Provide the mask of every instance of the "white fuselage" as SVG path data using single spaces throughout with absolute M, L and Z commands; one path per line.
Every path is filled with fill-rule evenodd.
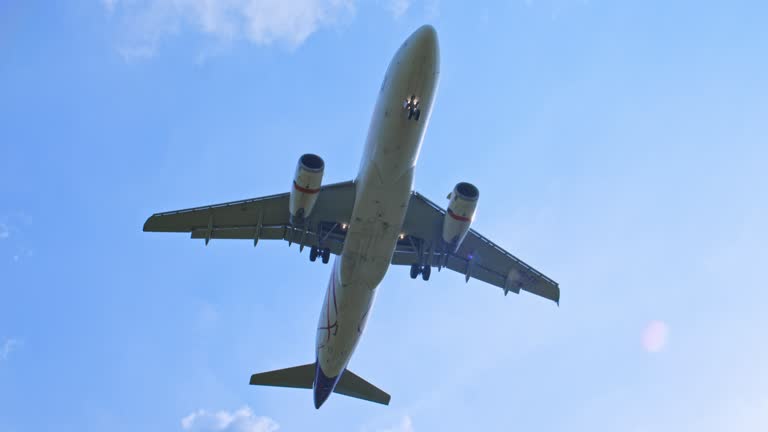
M 356 199 L 341 255 L 335 260 L 330 281 L 319 320 L 316 351 L 318 367 L 326 377 L 337 377 L 344 371 L 361 336 L 376 294 L 376 289 L 386 273 L 391 261 L 406 213 L 413 186 L 415 167 L 424 135 L 430 116 L 438 81 L 439 67 L 439 53 L 436 34 L 432 26 L 424 26 L 412 34 L 397 51 L 387 70 L 374 111 L 356 184 Z M 418 120 L 411 116 L 405 102 L 412 95 L 416 96 L 420 113 Z

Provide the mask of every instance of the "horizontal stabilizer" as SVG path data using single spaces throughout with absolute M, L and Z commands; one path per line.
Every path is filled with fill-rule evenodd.
M 282 387 L 312 389 L 316 370 L 316 363 L 304 365 L 261 373 L 253 374 L 250 379 L 250 385 L 258 385 Z M 378 403 L 388 405 L 390 401 L 390 395 L 366 381 L 349 370 L 345 370 L 334 389 L 334 393 Z
M 315 363 L 304 365 L 261 373 L 251 375 L 250 385 L 258 385 L 312 389 L 315 371 Z
M 336 393 L 377 403 L 388 405 L 390 401 L 390 395 L 366 381 L 349 370 L 345 370 L 334 391 Z

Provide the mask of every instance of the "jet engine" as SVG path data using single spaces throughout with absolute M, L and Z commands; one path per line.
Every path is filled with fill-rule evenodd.
M 469 230 L 474 217 L 479 197 L 479 190 L 472 184 L 466 182 L 462 182 L 457 184 L 451 193 L 446 197 L 450 200 L 443 224 L 442 235 L 443 240 L 453 251 L 457 251 Z
M 304 154 L 299 159 L 296 170 L 290 195 L 289 206 L 290 218 L 292 225 L 302 225 L 310 215 L 317 199 L 321 186 L 322 178 L 324 170 L 324 162 L 322 158 L 314 154 Z

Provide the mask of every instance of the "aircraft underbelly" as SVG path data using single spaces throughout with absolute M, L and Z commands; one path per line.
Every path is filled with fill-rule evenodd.
M 335 376 L 345 368 L 362 334 L 376 294 L 376 288 L 385 275 L 390 263 L 405 215 L 411 191 L 413 170 L 409 169 L 393 182 L 386 181 L 382 183 L 380 173 L 373 172 L 358 179 L 357 200 L 348 229 L 342 254 L 336 260 L 324 306 L 325 315 L 321 315 L 318 333 L 318 360 L 326 376 Z M 370 171 L 378 171 L 378 167 L 371 165 Z
M 401 136 L 400 152 L 392 153 L 381 151 L 374 152 L 375 157 L 366 165 L 357 180 L 356 200 L 341 256 L 337 258 L 325 307 L 325 320 L 321 317 L 318 334 L 318 360 L 326 376 L 335 376 L 344 370 L 362 334 L 376 294 L 376 289 L 388 270 L 406 212 L 412 189 L 415 155 L 418 151 L 419 142 L 401 142 L 411 137 Z M 380 125 L 381 138 L 386 140 L 399 139 L 386 131 L 388 125 Z M 379 142 L 377 147 L 384 148 L 387 144 Z
M 317 338 L 317 359 L 324 375 L 334 377 L 343 372 L 362 334 L 376 295 L 376 288 L 387 272 L 394 252 L 410 199 L 414 178 L 414 171 L 423 137 L 431 114 L 431 107 L 436 89 L 438 74 L 436 53 L 416 47 L 412 50 L 402 48 L 390 64 L 373 114 L 360 171 L 356 180 L 356 199 L 341 255 L 336 259 L 319 322 Z M 409 117 L 403 101 L 413 94 L 418 96 L 422 110 L 419 121 Z

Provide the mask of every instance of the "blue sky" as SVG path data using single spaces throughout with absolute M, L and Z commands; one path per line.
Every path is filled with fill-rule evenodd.
M 700 431 L 768 431 L 768 360 L 765 265 L 768 260 L 768 65 L 765 3 L 754 1 L 664 2 L 521 0 L 465 2 L 400 0 L 230 0 L 136 0 L 45 2 L 10 0 L 0 8 L 0 431 L 271 431 L 334 430 L 407 432 L 439 430 Z M 436 26 L 441 44 L 441 84 L 417 173 L 416 188 L 439 203 L 459 180 L 476 184 L 482 192 L 475 228 L 561 283 L 561 307 L 527 294 L 503 296 L 500 290 L 452 273 L 434 273 L 429 284 L 409 279 L 406 268 L 392 268 L 383 282 L 366 333 L 349 367 L 393 395 L 389 408 L 335 395 L 317 412 L 307 391 L 248 387 L 250 373 L 312 362 L 316 323 L 329 271 L 283 243 L 212 242 L 208 247 L 183 235 L 142 234 L 142 222 L 154 212 L 286 192 L 299 154 L 312 151 L 324 156 L 328 183 L 354 178 L 379 84 L 391 56 L 405 37 L 424 22 Z

